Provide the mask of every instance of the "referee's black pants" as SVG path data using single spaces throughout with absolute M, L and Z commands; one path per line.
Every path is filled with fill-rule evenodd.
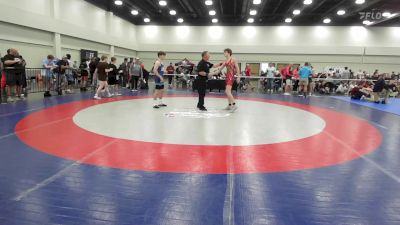
M 204 100 L 206 93 L 207 83 L 207 79 L 204 77 L 200 77 L 200 75 L 197 79 L 196 83 L 199 96 L 199 100 L 197 106 L 199 108 L 205 107 L 204 106 Z

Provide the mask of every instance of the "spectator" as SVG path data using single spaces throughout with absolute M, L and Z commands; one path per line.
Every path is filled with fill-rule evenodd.
M 366 93 L 361 91 L 363 86 L 359 85 L 351 89 L 350 93 L 351 97 L 352 98 L 350 99 L 359 100 L 364 97 L 367 97 L 367 94 Z
M 122 87 L 127 88 L 129 88 L 131 81 L 131 77 L 130 70 L 131 67 L 134 62 L 134 58 L 130 58 L 130 60 L 127 64 L 127 74 L 125 77 L 125 73 L 122 78 L 123 78 L 122 81 Z M 130 87 L 131 88 L 133 89 L 133 87 Z
M 357 72 L 356 77 L 356 79 L 364 79 L 364 74 L 361 69 Z
M 50 89 L 51 90 L 53 86 L 53 81 L 54 77 L 53 74 L 53 70 L 56 66 L 55 63 L 55 59 L 53 55 L 48 55 L 46 59 L 44 61 L 43 59 L 42 65 L 45 70 L 45 79 L 47 90 L 44 94 L 44 97 L 51 97 Z
M 250 90 L 254 90 L 255 88 L 251 83 L 251 79 L 250 79 L 252 72 L 251 68 L 249 64 L 246 64 L 246 67 L 244 73 L 245 71 L 245 77 L 244 81 L 245 87 L 246 90 L 249 86 L 252 89 Z
M 58 93 L 58 95 L 62 95 L 62 91 L 65 90 L 67 94 L 68 93 L 72 93 L 67 89 L 68 85 L 68 80 L 66 75 L 66 71 L 70 68 L 67 56 L 66 56 L 62 58 L 62 60 L 57 61 L 56 66 L 58 66 L 54 68 L 53 71 L 56 76 L 56 90 Z
M 139 78 L 143 79 L 143 72 L 142 67 L 140 63 L 140 59 L 136 57 L 134 62 L 130 64 L 129 73 L 130 78 L 131 82 L 132 91 L 138 91 L 138 86 Z
M 276 76 L 277 72 L 274 63 L 269 63 L 269 65 L 267 69 L 266 68 L 267 85 L 267 93 L 271 93 L 272 94 L 274 90 L 274 77 Z
M 171 90 L 172 86 L 172 82 L 173 78 L 172 74 L 174 74 L 175 69 L 172 63 L 172 61 L 169 66 L 166 69 L 168 76 L 168 81 L 169 87 Z
M 89 75 L 89 67 L 87 63 L 87 60 L 83 59 L 79 67 L 81 78 L 81 86 L 80 90 L 83 91 L 87 91 L 87 83 Z
M 110 85 L 111 89 L 111 94 L 115 96 L 121 96 L 121 94 L 117 91 L 119 91 L 119 87 L 117 77 L 118 71 L 116 66 L 117 60 L 117 58 L 113 57 L 111 57 L 111 62 L 109 65 L 109 69 L 113 69 L 108 72 L 108 84 Z
M 74 64 L 72 60 L 71 61 L 71 56 L 70 54 L 66 54 L 66 61 L 68 62 L 69 68 L 68 67 L 65 71 L 66 83 L 66 88 L 65 92 L 69 94 L 72 93 L 71 87 L 74 82 L 74 73 L 73 75 Z
M 309 81 L 309 79 L 312 75 L 312 71 L 308 62 L 306 62 L 302 68 L 299 71 L 300 78 L 299 83 L 300 88 L 299 90 L 299 94 L 302 90 L 305 98 L 307 96 Z
M 282 77 L 283 81 L 284 85 L 285 83 L 284 95 L 291 95 L 292 87 L 292 74 L 291 67 L 294 65 L 290 64 L 285 67 L 281 69 L 280 73 Z
M 26 87 L 27 88 L 26 66 L 26 62 L 22 55 L 19 55 L 19 57 L 21 61 L 20 65 L 17 72 L 20 73 L 21 79 L 21 84 L 22 94 L 21 92 L 20 96 L 16 96 L 19 97 L 20 99 L 24 99 L 25 98 L 23 97 L 27 95 Z
M 97 65 L 99 62 L 99 58 L 97 57 L 93 57 L 90 62 L 89 65 L 90 77 L 92 84 L 94 87 L 95 89 L 96 87 L 97 77 L 94 75 L 96 75 L 95 73 L 97 66 Z
M 119 70 L 119 83 L 122 87 L 126 87 L 124 85 L 124 79 L 126 79 L 130 76 L 129 75 L 128 58 L 124 58 L 124 62 L 120 65 L 118 70 Z
M 144 83 L 143 87 L 140 88 L 143 89 L 147 89 L 145 90 L 149 89 L 148 84 L 148 80 L 150 73 L 150 72 L 145 69 L 142 63 L 143 77 L 143 83 Z
M 298 90 L 299 85 L 300 73 L 299 75 L 300 66 L 299 66 L 295 68 L 292 73 L 293 85 L 293 90 L 294 92 L 298 92 L 300 90 Z
M 348 67 L 343 68 L 346 70 L 342 71 L 341 76 L 342 79 L 350 79 L 350 74 L 351 76 L 350 70 L 349 72 Z
M 21 70 L 22 67 L 23 69 L 23 61 L 20 59 L 19 54 L 17 49 L 11 48 L 13 49 L 10 49 L 8 54 L 4 57 L 4 65 L 6 74 L 7 96 L 8 96 L 7 101 L 10 102 L 14 102 L 15 100 L 12 96 L 12 91 L 15 90 L 17 98 L 21 96 L 21 88 L 23 84 L 23 80 Z
M 5 104 L 7 103 L 5 91 L 5 73 L 3 76 L 4 71 L 3 60 L 3 56 L 0 61 L 0 100 L 1 104 Z
M 107 97 L 111 97 L 114 96 L 110 94 L 108 87 L 107 77 L 107 73 L 113 70 L 112 68 L 108 68 L 109 66 L 107 62 L 108 57 L 104 55 L 101 57 L 101 61 L 98 63 L 96 71 L 94 72 L 98 74 L 98 76 L 97 76 L 99 83 L 98 81 L 98 86 L 94 99 L 99 100 L 101 99 L 100 94 L 103 89 L 104 89 L 107 94 Z

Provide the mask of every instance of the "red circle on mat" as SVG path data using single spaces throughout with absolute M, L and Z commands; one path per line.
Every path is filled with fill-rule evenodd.
M 93 133 L 77 126 L 73 121 L 73 116 L 81 110 L 94 105 L 115 101 L 145 98 L 149 97 L 137 96 L 139 97 L 126 97 L 115 99 L 105 99 L 98 101 L 90 100 L 63 104 L 30 114 L 18 123 L 15 130 L 17 136 L 25 143 L 40 151 L 66 159 L 73 160 L 86 164 L 116 168 L 148 171 L 194 173 L 213 173 L 217 174 L 238 173 L 281 172 L 317 168 L 335 165 L 356 159 L 377 149 L 382 139 L 380 132 L 372 125 L 358 118 L 328 109 L 296 103 L 254 98 L 240 98 L 240 100 L 256 101 L 283 105 L 298 108 L 315 114 L 325 120 L 326 125 L 323 131 L 319 134 L 298 140 L 274 144 L 270 144 L 243 146 L 209 146 L 166 144 L 118 139 Z M 190 97 L 188 96 L 172 96 L 176 97 Z

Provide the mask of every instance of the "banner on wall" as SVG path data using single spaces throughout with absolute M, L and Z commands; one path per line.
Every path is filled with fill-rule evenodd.
M 98 53 L 97 51 L 89 50 L 81 49 L 81 59 L 90 59 L 94 57 L 98 57 Z

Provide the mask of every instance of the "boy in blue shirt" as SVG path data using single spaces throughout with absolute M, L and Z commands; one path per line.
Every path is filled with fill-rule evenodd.
M 300 79 L 299 83 L 300 87 L 300 90 L 302 90 L 305 98 L 307 95 L 307 90 L 309 83 L 309 77 L 313 76 L 312 75 L 312 71 L 308 62 L 306 62 L 304 66 L 299 70 Z

